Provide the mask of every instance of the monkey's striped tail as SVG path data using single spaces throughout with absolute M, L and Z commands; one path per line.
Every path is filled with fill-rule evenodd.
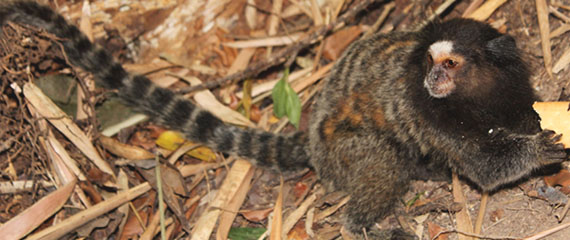
M 296 133 L 292 135 L 278 135 L 253 129 L 243 129 L 225 124 L 211 113 L 197 107 L 190 101 L 174 94 L 171 90 L 156 86 L 147 77 L 140 75 L 131 75 L 103 49 L 97 47 L 83 34 L 75 26 L 68 24 L 64 18 L 49 8 L 30 1 L 9 1 L 0 4 L 0 24 L 4 24 L 9 21 L 21 24 L 26 24 L 41 28 L 61 38 L 67 57 L 71 63 L 93 74 L 96 80 L 105 87 L 119 90 L 119 97 L 126 103 L 152 118 L 160 124 L 183 133 L 187 139 L 204 144 L 215 150 L 249 159 L 255 165 L 282 170 L 289 170 L 308 166 L 309 157 L 305 148 L 306 140 L 302 133 Z

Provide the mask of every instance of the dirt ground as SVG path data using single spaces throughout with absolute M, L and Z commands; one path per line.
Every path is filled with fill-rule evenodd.
M 248 167 L 239 161 L 203 148 L 184 155 L 177 138 L 165 135 L 166 130 L 152 122 L 142 121 L 116 132 L 112 138 L 102 137 L 102 133 L 135 114 L 117 102 L 112 92 L 90 86 L 91 76 L 67 64 L 52 35 L 25 27 L 9 24 L 2 27 L 5 35 L 0 39 L 0 180 L 0 223 L 7 223 L 57 189 L 62 189 L 66 182 L 50 147 L 56 140 L 77 164 L 80 174 L 72 174 L 79 180 L 75 190 L 62 200 L 61 206 L 30 230 L 37 234 L 95 206 L 120 193 L 119 178 L 132 187 L 149 181 L 152 188 L 133 200 L 128 215 L 116 209 L 94 216 L 94 220 L 66 231 L 61 239 L 89 238 L 94 239 L 136 239 L 149 229 L 158 228 L 158 221 L 150 221 L 159 211 L 153 161 L 132 159 L 153 159 L 154 153 L 160 153 L 166 159 L 171 155 L 179 156 L 164 166 L 163 175 L 175 176 L 166 180 L 170 193 L 166 194 L 168 239 L 189 239 L 187 231 L 207 230 L 209 238 L 223 239 L 226 228 L 231 239 L 256 239 L 267 230 L 293 219 L 292 230 L 288 232 L 286 239 L 340 239 L 343 208 L 346 198 L 340 193 L 325 193 L 311 170 L 284 174 L 284 184 L 280 185 L 280 174 Z M 338 26 L 344 36 L 321 27 L 332 26 L 362 1 L 324 0 L 284 0 L 281 10 L 273 8 L 276 1 L 244 0 L 160 0 L 144 1 L 92 0 L 86 10 L 81 1 L 43 0 L 89 35 L 99 44 L 108 50 L 130 71 L 144 73 L 157 84 L 179 92 L 189 88 L 188 78 L 195 77 L 209 84 L 229 76 L 236 77 L 210 89 L 214 96 L 200 98 L 194 91 L 184 95 L 197 101 L 216 101 L 244 118 L 238 123 L 271 131 L 292 132 L 295 126 L 273 116 L 273 103 L 267 90 L 245 101 L 247 92 L 281 76 L 288 56 L 298 54 L 291 68 L 292 73 L 311 68 L 314 76 L 336 60 L 346 39 L 356 39 L 376 22 L 387 6 L 379 0 Z M 561 173 L 554 187 L 548 186 L 541 174 L 490 194 L 480 235 L 492 239 L 522 239 L 570 222 L 570 215 L 558 222 L 570 192 L 570 177 Z M 570 70 L 567 66 L 550 76 L 546 70 L 537 10 L 537 0 L 508 0 L 484 19 L 500 30 L 514 36 L 533 72 L 533 86 L 542 101 L 570 101 Z M 456 211 L 463 209 L 455 203 L 450 182 L 416 181 L 392 215 L 377 224 L 381 229 L 404 228 L 425 239 L 434 239 L 438 231 L 450 231 L 436 239 L 466 239 L 458 230 Z M 384 32 L 411 29 L 432 15 L 446 2 L 453 2 L 440 16 L 444 19 L 461 17 L 475 1 L 413 0 L 394 0 L 393 7 L 378 29 Z M 74 120 L 69 122 L 79 127 L 93 147 L 95 154 L 108 163 L 113 173 L 124 172 L 123 179 L 109 173 L 46 116 L 20 91 L 27 82 L 33 82 Z M 549 0 L 549 30 L 561 34 L 550 37 L 552 66 L 564 65 L 564 57 L 570 50 L 570 0 Z M 306 129 L 313 96 L 320 90 L 320 78 L 305 76 L 298 81 L 307 86 L 298 91 L 303 105 L 299 128 Z M 464 182 L 462 188 L 471 221 L 475 224 L 481 202 L 481 192 Z M 540 239 L 570 239 L 570 227 Z M 273 29 L 280 40 L 301 37 L 289 44 L 275 44 L 276 39 L 266 39 Z M 206 213 L 210 204 L 223 211 L 210 220 Z M 82 89 L 89 100 L 77 103 L 76 89 Z M 310 7 L 318 3 L 323 19 L 319 21 Z M 292 213 L 304 207 L 302 213 L 296 220 Z M 294 9 L 298 1 L 306 6 L 304 10 Z M 14 187 L 14 183 L 31 184 L 27 187 Z M 274 219 L 282 211 L 283 223 Z M 254 44 L 246 40 L 264 40 Z M 320 43 L 324 37 L 330 45 Z M 271 16 L 279 16 L 274 24 Z M 208 221 L 217 223 L 208 228 Z M 313 38 L 305 44 L 303 38 Z M 244 166 L 240 173 L 237 166 Z M 569 169 L 567 162 L 562 168 Z

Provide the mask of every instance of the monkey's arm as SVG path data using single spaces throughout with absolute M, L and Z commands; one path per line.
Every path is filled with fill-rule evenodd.
M 463 142 L 455 154 L 458 158 L 451 161 L 452 165 L 461 174 L 467 177 L 480 186 L 483 191 L 490 191 L 495 189 L 500 185 L 509 183 L 517 180 L 529 174 L 536 169 L 549 164 L 559 163 L 567 159 L 563 144 L 557 143 L 561 135 L 555 135 L 554 131 L 545 130 L 533 135 L 526 135 L 514 133 L 510 133 L 506 130 L 498 130 L 487 137 Z

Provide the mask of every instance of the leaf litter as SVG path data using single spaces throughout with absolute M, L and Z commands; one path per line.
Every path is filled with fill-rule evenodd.
M 348 197 L 325 195 L 313 172 L 287 173 L 281 185 L 279 174 L 253 168 L 249 163 L 206 150 L 198 152 L 174 137 L 163 137 L 164 129 L 140 119 L 111 132 L 112 138 L 100 137 L 99 118 L 86 110 L 86 118 L 76 119 L 75 113 L 65 114 L 48 101 L 33 83 L 48 76 L 63 75 L 78 79 L 79 83 L 89 82 L 89 76 L 69 66 L 50 34 L 14 24 L 2 26 L 5 37 L 0 40 L 0 88 L 1 92 L 0 107 L 0 168 L 2 172 L 0 203 L 0 234 L 14 224 L 23 229 L 11 228 L 17 235 L 33 238 L 72 238 L 86 236 L 101 238 L 157 237 L 160 223 L 165 225 L 168 238 L 225 239 L 250 239 L 263 234 L 273 239 L 333 239 L 341 235 L 341 214 Z M 342 18 L 359 4 L 372 2 L 335 0 L 325 1 L 257 1 L 253 0 L 223 1 L 196 1 L 190 4 L 183 0 L 149 1 L 79 1 L 75 3 L 59 0 L 46 2 L 83 30 L 91 29 L 91 36 L 131 70 L 145 74 L 155 83 L 174 90 L 189 89 L 190 85 L 211 84 L 209 90 L 186 92 L 187 96 L 230 123 L 286 132 L 296 129 L 289 122 L 272 120 L 273 104 L 268 93 L 282 76 L 284 68 L 291 68 L 289 91 L 299 95 L 300 129 L 305 130 L 312 97 L 320 88 L 320 83 L 347 45 L 369 29 L 385 32 L 411 28 L 437 12 L 448 18 L 464 15 L 487 21 L 515 36 L 535 70 L 534 85 L 542 99 L 550 101 L 568 101 L 570 34 L 568 28 L 569 5 L 563 1 L 493 1 L 463 1 L 450 5 L 455 1 L 399 0 L 385 8 L 377 2 L 357 17 Z M 551 202 L 539 193 L 546 187 L 562 199 L 568 198 L 568 171 L 544 179 L 534 178 L 490 195 L 480 235 L 490 237 L 527 237 L 569 223 L 562 213 L 565 204 Z M 444 239 L 471 238 L 461 227 L 474 227 L 456 221 L 455 213 L 463 208 L 474 223 L 480 206 L 481 192 L 461 183 L 464 205 L 439 200 L 452 199 L 449 183 L 417 181 L 402 201 L 415 203 L 410 206 L 397 205 L 396 214 L 377 223 L 380 228 L 392 228 L 404 224 L 416 230 L 422 239 Z M 96 108 L 113 97 L 112 93 L 79 85 L 91 97 L 78 103 L 78 110 Z M 162 185 L 166 205 L 165 218 L 161 221 L 156 189 Z M 241 104 L 247 116 L 259 116 L 253 121 L 228 106 L 232 98 Z M 157 181 L 152 163 L 155 153 L 159 153 L 162 178 Z M 570 230 L 563 229 L 544 238 L 549 239 L 565 239 Z M 429 215 L 418 223 L 399 214 Z M 47 210 L 42 214 L 33 214 L 34 222 L 25 219 L 37 208 Z M 124 111 L 111 111 L 109 115 L 120 116 Z

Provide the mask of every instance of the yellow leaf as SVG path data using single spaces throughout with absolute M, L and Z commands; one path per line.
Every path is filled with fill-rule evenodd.
M 270 124 L 274 124 L 278 122 L 279 122 L 279 118 L 278 118 L 273 115 L 272 114 L 268 121 Z
M 182 137 L 180 133 L 173 131 L 165 131 L 157 138 L 156 143 L 157 145 L 168 150 L 174 151 L 178 148 L 183 144 L 198 145 L 186 140 Z M 186 153 L 188 155 L 201 160 L 209 162 L 213 161 L 217 157 L 214 153 L 210 148 L 203 146 L 198 147 L 194 148 Z

